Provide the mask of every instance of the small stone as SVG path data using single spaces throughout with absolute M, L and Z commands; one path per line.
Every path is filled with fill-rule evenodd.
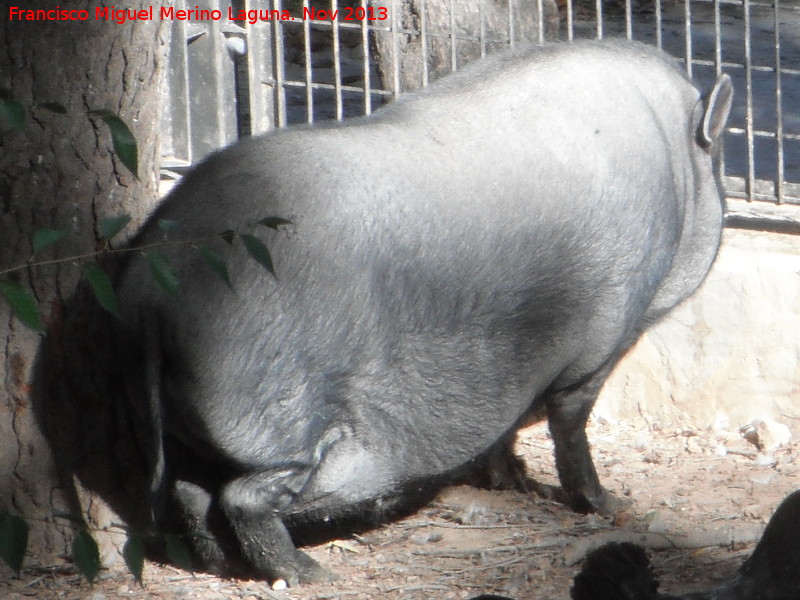
M 761 421 L 757 426 L 758 433 L 765 451 L 770 452 L 789 442 L 791 438 L 791 430 L 785 425 L 769 419 Z
M 665 533 L 671 528 L 667 516 L 662 512 L 655 512 L 652 517 L 648 526 L 648 531 L 652 533 Z M 647 517 L 650 517 L 649 513 Z
M 764 453 L 770 453 L 782 445 L 788 443 L 791 438 L 791 431 L 787 426 L 769 419 L 755 420 L 740 429 L 740 434 L 760 451 Z
M 273 582 L 272 586 L 272 590 L 277 591 L 287 590 L 288 586 L 287 582 L 283 579 L 278 579 Z
M 650 439 L 650 435 L 638 435 L 634 440 L 633 444 L 635 449 L 642 452 L 648 452 L 651 448 Z
M 765 453 L 758 453 L 755 460 L 755 464 L 758 466 L 765 466 L 763 467 L 771 466 L 775 464 L 775 459 L 774 455 Z

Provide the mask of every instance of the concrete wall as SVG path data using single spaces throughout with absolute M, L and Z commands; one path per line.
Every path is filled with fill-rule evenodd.
M 794 434 L 800 433 L 800 236 L 726 229 L 720 254 L 708 278 L 697 293 L 644 336 L 618 366 L 607 383 L 595 409 L 598 414 L 620 419 L 641 413 L 650 423 L 666 427 L 679 423 L 702 427 L 713 426 L 735 428 L 755 420 L 773 419 L 787 425 Z

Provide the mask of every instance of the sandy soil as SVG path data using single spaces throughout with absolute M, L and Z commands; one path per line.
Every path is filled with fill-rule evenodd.
M 146 566 L 143 588 L 122 567 L 103 572 L 98 582 L 89 585 L 70 567 L 26 566 L 21 577 L 0 581 L 0 599 L 44 598 L 105 600 L 110 598 L 219 600 L 398 599 L 459 599 L 490 591 L 524 600 L 567 600 L 571 582 L 587 549 L 613 538 L 646 542 L 666 593 L 704 590 L 732 575 L 753 547 L 761 529 L 784 496 L 796 488 L 800 442 L 793 441 L 769 454 L 762 454 L 737 431 L 703 431 L 685 427 L 656 432 L 643 419 L 612 423 L 595 418 L 588 429 L 601 479 L 613 491 L 632 500 L 631 508 L 611 519 L 575 514 L 564 506 L 519 492 L 483 490 L 462 486 L 445 489 L 433 503 L 412 516 L 361 535 L 306 549 L 312 556 L 341 576 L 337 582 L 277 591 L 259 581 L 231 580 L 150 563 Z M 517 451 L 525 458 L 531 475 L 546 483 L 555 483 L 551 442 L 542 424 L 522 432 Z

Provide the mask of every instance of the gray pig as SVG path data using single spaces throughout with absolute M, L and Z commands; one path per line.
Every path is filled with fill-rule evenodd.
M 545 47 L 495 56 L 401 99 L 372 116 L 343 123 L 280 131 L 234 144 L 197 165 L 154 213 L 135 243 L 149 244 L 162 238 L 156 219 L 179 220 L 181 236 L 192 239 L 228 229 L 242 231 L 264 216 L 289 218 L 292 227 L 263 236 L 273 256 L 276 278 L 243 253 L 232 252 L 233 294 L 188 246 L 163 249 L 181 273 L 182 295 L 175 301 L 153 286 L 145 258 L 131 258 L 116 284 L 124 318 L 117 324 L 128 398 L 150 409 L 157 428 L 154 487 L 171 499 L 199 555 L 210 568 L 236 557 L 264 578 L 297 584 L 325 577 L 326 571 L 293 545 L 290 529 L 348 517 L 371 517 L 441 485 L 513 439 L 514 432 L 536 412 L 547 412 L 564 497 L 578 511 L 612 511 L 616 501 L 598 482 L 584 428 L 606 375 L 641 333 L 700 286 L 715 257 L 721 233 L 722 203 L 711 160 L 731 106 L 731 82 L 725 75 L 703 96 L 666 54 L 635 42 L 607 41 Z

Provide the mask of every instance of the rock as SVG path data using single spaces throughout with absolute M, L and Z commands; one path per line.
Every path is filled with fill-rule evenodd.
M 788 443 L 791 438 L 791 431 L 787 426 L 770 419 L 755 420 L 741 428 L 740 432 L 747 441 L 751 443 L 762 453 L 771 453 L 782 445 Z

